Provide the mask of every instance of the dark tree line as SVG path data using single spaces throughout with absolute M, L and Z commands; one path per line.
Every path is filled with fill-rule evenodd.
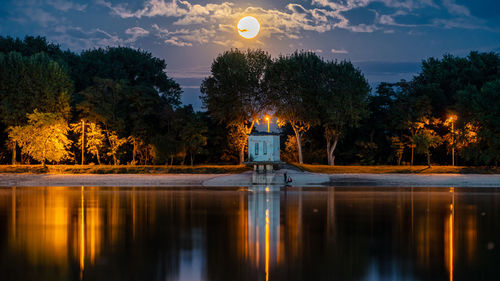
M 82 145 L 85 163 L 93 162 L 104 163 L 161 164 L 175 161 L 184 163 L 186 157 L 194 158 L 206 141 L 206 130 L 193 128 L 204 128 L 203 113 L 196 113 L 190 106 L 180 107 L 181 87 L 165 74 L 166 62 L 144 51 L 121 47 L 87 50 L 79 54 L 61 50 L 58 45 L 48 43 L 45 38 L 28 36 L 24 40 L 0 37 L 0 118 L 2 126 L 2 141 L 5 145 L 2 154 L 2 162 L 17 162 L 28 163 L 32 160 L 43 163 L 82 163 Z M 48 145 L 46 136 L 62 140 Z
M 498 165 L 500 158 L 500 58 L 498 54 L 472 52 L 465 58 L 446 55 L 441 59 L 431 58 L 422 62 L 422 70 L 412 80 L 395 83 L 381 83 L 373 92 L 361 71 L 347 61 L 327 61 L 310 52 L 298 52 L 273 58 L 263 50 L 230 50 L 215 58 L 211 68 L 211 75 L 202 82 L 201 93 L 206 112 L 195 112 L 192 107 L 180 105 L 181 87 L 165 73 L 166 63 L 145 51 L 122 47 L 86 50 L 78 54 L 63 50 L 57 45 L 48 43 L 44 37 L 28 37 L 23 40 L 0 36 L 0 143 L 0 161 L 4 163 L 78 163 L 149 164 L 240 163 L 244 161 L 248 134 L 255 129 L 254 125 L 267 113 L 278 119 L 282 136 L 282 155 L 285 160 L 303 163 L 333 164 L 450 164 L 452 149 L 456 154 L 456 163 L 462 165 Z

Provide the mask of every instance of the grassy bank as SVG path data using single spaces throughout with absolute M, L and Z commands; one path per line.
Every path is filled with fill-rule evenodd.
M 109 165 L 49 165 L 45 168 L 40 165 L 0 165 L 0 173 L 26 173 L 49 174 L 214 174 L 235 173 L 239 173 L 250 170 L 249 168 L 243 165 L 206 165 L 184 166 L 159 166 L 147 165 L 148 166 Z
M 348 166 L 337 166 L 319 165 L 297 164 L 293 164 L 304 171 L 319 173 L 331 174 L 354 173 L 363 173 L 384 174 L 388 173 L 429 174 L 500 174 L 500 168 L 475 167 L 457 166 L 433 166 L 430 168 L 426 166 Z

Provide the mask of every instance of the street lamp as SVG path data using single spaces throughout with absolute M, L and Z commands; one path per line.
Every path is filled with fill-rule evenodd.
M 270 133 L 270 118 L 267 114 L 265 117 L 266 122 L 267 120 L 268 133 Z
M 455 154 L 454 147 L 454 122 L 456 121 L 457 117 L 456 115 L 451 115 L 448 120 L 451 124 L 451 137 L 452 155 L 452 166 L 455 166 L 454 155 Z
M 83 167 L 84 161 L 84 140 L 85 126 L 85 122 L 82 118 L 81 123 L 82 121 L 82 145 L 81 149 L 82 153 L 81 158 L 81 164 Z

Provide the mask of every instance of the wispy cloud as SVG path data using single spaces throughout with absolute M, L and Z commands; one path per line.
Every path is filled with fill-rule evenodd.
M 336 54 L 348 54 L 348 51 L 344 49 L 333 49 L 332 47 L 331 52 L 331 53 Z
M 135 42 L 138 38 L 142 37 L 147 36 L 150 32 L 140 27 L 132 27 L 134 28 L 130 28 L 126 29 L 125 34 L 131 35 L 132 36 L 128 39 L 124 41 L 126 42 L 129 43 Z
M 75 3 L 74 1 L 60 0 L 48 0 L 47 3 L 48 4 L 54 8 L 61 11 L 65 11 L 65 12 L 70 10 L 83 11 L 87 8 L 87 4 L 83 4 Z M 82 1 L 85 2 L 87 1 Z
M 468 8 L 462 5 L 456 4 L 457 3 L 453 0 L 443 0 L 442 2 L 443 6 L 447 9 L 450 14 L 460 15 L 467 16 L 471 16 L 471 14 Z

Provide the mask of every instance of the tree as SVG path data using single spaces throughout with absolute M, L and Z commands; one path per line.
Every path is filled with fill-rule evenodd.
M 394 150 L 397 158 L 397 164 L 398 166 L 401 165 L 401 161 L 403 156 L 404 148 L 404 144 L 400 139 L 399 137 L 395 136 L 391 138 L 391 146 Z
M 51 113 L 41 113 L 36 110 L 32 113 L 27 115 L 28 121 L 27 125 L 10 127 L 9 130 L 9 138 L 18 143 L 24 153 L 36 160 L 40 162 L 45 166 L 46 161 L 58 162 L 72 157 L 68 149 L 72 142 L 66 137 L 69 130 L 67 123 L 59 114 Z
M 180 86 L 172 79 L 168 77 L 165 71 L 167 65 L 164 60 L 152 56 L 151 53 L 127 47 L 109 47 L 105 49 L 98 49 L 83 51 L 77 68 L 78 75 L 75 75 L 75 87 L 78 92 L 93 85 L 95 78 L 108 79 L 115 81 L 125 81 L 132 87 L 139 87 L 145 90 L 154 92 L 156 96 L 164 98 L 168 104 L 176 105 L 180 105 L 180 96 L 182 92 Z
M 416 152 L 420 154 L 425 154 L 427 157 L 427 161 L 428 167 L 431 167 L 431 157 L 430 148 L 434 148 L 436 147 L 442 142 L 440 137 L 431 129 L 426 128 L 422 128 L 414 137 L 414 140 L 415 144 Z
M 359 126 L 361 119 L 367 115 L 367 98 L 370 91 L 370 87 L 360 70 L 357 69 L 349 62 L 344 61 L 339 63 L 333 62 L 328 62 L 325 66 L 322 77 L 323 83 L 323 89 L 319 91 L 316 105 L 318 109 L 320 122 L 324 129 L 327 148 L 327 157 L 329 165 L 334 165 L 335 158 L 334 153 L 340 137 L 344 134 L 347 129 Z
M 302 136 L 309 130 L 311 126 L 318 123 L 317 112 L 314 108 L 316 99 L 322 86 L 322 76 L 321 74 L 324 69 L 324 62 L 315 54 L 311 52 L 297 52 L 288 56 L 281 56 L 273 62 L 266 72 L 266 87 L 268 91 L 268 100 L 273 109 L 280 120 L 279 125 L 284 125 L 287 121 L 292 126 L 296 139 L 298 158 L 299 163 L 303 164 L 302 145 Z
M 261 50 L 248 50 L 245 52 L 235 49 L 226 52 L 216 58 L 212 64 L 211 69 L 211 75 L 202 82 L 201 89 L 204 107 L 208 110 L 209 114 L 221 124 L 237 130 L 241 134 L 246 136 L 252 131 L 254 123 L 259 118 L 259 114 L 265 109 L 265 92 L 263 80 L 265 72 L 271 63 L 271 59 L 268 53 Z M 238 147 L 239 151 L 239 160 L 240 164 L 244 162 L 245 141 Z
M 45 54 L 41 53 L 28 57 L 24 57 L 19 53 L 11 52 L 7 54 L 0 53 L 0 120 L 4 123 L 6 127 L 13 126 L 21 126 L 26 124 L 27 120 L 26 116 L 37 108 L 40 112 L 57 113 L 65 118 L 69 117 L 69 101 L 72 88 L 72 84 L 67 73 L 59 64 L 52 60 Z M 16 143 L 12 143 L 13 164 L 15 164 L 15 159 Z
M 500 161 L 500 78 L 487 83 L 478 91 L 476 87 L 469 87 L 460 93 L 460 101 L 461 107 L 468 110 L 469 114 L 463 117 L 471 121 L 471 126 L 476 122 L 476 129 L 472 131 L 477 134 L 477 141 L 473 141 L 477 147 L 475 155 L 471 157 L 489 165 L 494 164 L 496 167 Z M 473 133 L 471 137 L 475 137 Z
M 84 150 L 88 150 L 97 160 L 99 165 L 101 164 L 100 153 L 104 147 L 105 135 L 99 124 L 92 122 L 85 122 L 84 135 L 85 136 L 84 145 L 85 146 Z M 78 139 L 77 145 L 81 150 L 82 144 L 82 123 L 75 123 L 70 126 L 72 131 L 76 134 Z
M 119 163 L 117 156 L 119 152 L 119 148 L 127 142 L 128 141 L 124 138 L 119 138 L 116 132 L 111 131 L 107 131 L 107 134 L 110 147 L 110 151 L 106 154 L 109 156 L 112 156 L 114 165 L 118 165 Z

